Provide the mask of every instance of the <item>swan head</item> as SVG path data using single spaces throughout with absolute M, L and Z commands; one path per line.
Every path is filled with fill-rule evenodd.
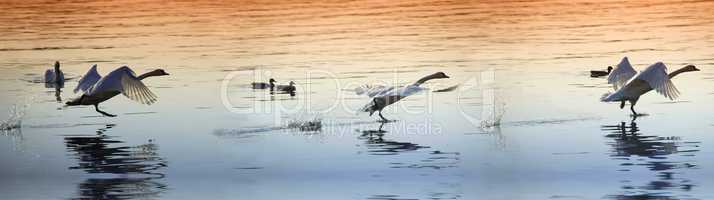
M 442 72 L 438 72 L 424 77 L 420 79 L 416 82 L 414 83 L 417 85 L 423 84 L 425 82 L 434 79 L 436 79 L 451 78 L 444 73 Z
M 60 65 L 59 61 L 57 61 L 54 63 L 54 67 L 55 71 L 58 71 L 60 67 Z
M 295 83 L 292 81 L 290 81 L 289 84 L 291 86 L 293 86 Z
M 269 83 L 275 83 L 276 82 L 275 79 L 271 78 L 269 79 Z
M 153 71 L 153 74 L 155 74 L 155 76 L 162 76 L 171 75 L 169 74 L 162 69 L 157 69 Z
M 434 74 L 431 76 L 435 79 L 447 78 L 451 78 L 448 76 L 443 72 L 438 72 Z
M 613 69 L 613 67 L 612 66 L 608 66 L 607 71 L 609 74 Z
M 170 74 L 166 73 L 163 69 L 157 69 L 143 74 L 137 77 L 139 80 L 143 80 L 144 78 L 156 76 L 165 76 Z
M 686 71 L 699 71 L 701 70 L 695 67 L 697 66 L 692 65 L 688 65 L 684 67 L 683 70 Z

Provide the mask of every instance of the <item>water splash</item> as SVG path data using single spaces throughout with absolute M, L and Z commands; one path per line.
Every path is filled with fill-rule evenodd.
M 25 112 L 29 106 L 30 105 L 17 106 L 19 105 L 14 105 L 10 108 L 9 113 L 9 119 L 5 120 L 0 123 L 0 130 L 4 132 L 9 131 L 16 129 L 20 129 L 22 126 L 22 119 L 25 114 Z
M 486 130 L 491 130 L 496 127 L 498 127 L 501 125 L 501 121 L 506 111 L 506 103 L 497 99 L 492 103 L 493 107 L 490 111 L 484 111 L 482 120 L 480 125 L 481 129 Z
M 297 130 L 305 132 L 316 132 L 321 131 L 323 126 L 322 119 L 316 116 L 311 120 L 302 120 L 298 118 L 290 120 L 285 124 L 278 126 L 269 127 L 253 128 L 227 129 L 220 129 L 214 130 L 213 134 L 220 137 L 226 137 L 230 136 L 240 138 L 247 138 L 255 136 L 259 133 L 275 131 L 284 130 Z
M 292 120 L 288 122 L 287 128 L 292 129 L 297 129 L 301 131 L 320 131 L 322 127 L 322 120 L 318 117 L 316 117 L 311 120 L 304 121 L 298 120 Z
M 24 142 L 24 138 L 21 131 L 22 125 L 22 119 L 28 106 L 29 105 L 19 106 L 15 105 L 10 108 L 9 113 L 9 118 L 6 120 L 0 122 L 0 136 L 7 136 L 13 145 L 11 145 L 13 151 L 20 152 L 25 152 Z

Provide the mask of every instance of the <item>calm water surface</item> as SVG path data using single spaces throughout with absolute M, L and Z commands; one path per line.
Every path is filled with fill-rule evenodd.
M 9 1 L 0 1 L 0 114 L 0 120 L 21 119 L 21 128 L 0 133 L 0 199 L 478 199 L 714 199 L 714 134 L 714 90 L 711 86 L 714 82 L 714 1 L 606 1 L 602 2 L 566 1 L 312 1 L 152 1 Z M 632 121 L 627 110 L 597 101 L 610 87 L 603 78 L 588 78 L 588 71 L 616 64 L 625 55 L 638 70 L 660 60 L 672 69 L 692 63 L 703 71 L 679 76 L 674 81 L 683 95 L 673 103 L 654 93 L 643 96 L 636 108 L 649 115 Z M 159 98 L 157 103 L 147 107 L 120 96 L 101 104 L 101 109 L 120 116 L 113 118 L 102 117 L 90 107 L 63 107 L 63 102 L 79 95 L 72 92 L 79 78 L 94 63 L 103 75 L 124 64 L 141 73 L 161 67 L 172 75 L 144 80 Z M 461 84 L 457 91 L 438 93 L 424 93 L 410 97 L 384 111 L 386 117 L 398 121 L 382 124 L 365 113 L 354 113 L 370 100 L 354 94 L 354 88 L 366 83 L 407 84 L 439 70 L 453 78 L 434 81 L 426 86 L 435 89 Z M 274 77 L 282 84 L 294 80 L 299 90 L 295 96 L 250 89 L 249 83 Z M 57 89 L 37 82 L 56 59 L 68 77 L 73 78 Z M 501 128 L 481 130 L 478 119 L 494 105 L 503 116 Z M 319 131 L 302 130 L 290 125 L 319 119 L 323 124 Z M 484 101 L 492 93 L 495 101 Z

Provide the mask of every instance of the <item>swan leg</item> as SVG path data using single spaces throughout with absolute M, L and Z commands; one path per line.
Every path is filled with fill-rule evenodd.
M 634 117 L 638 116 L 638 114 L 634 109 L 635 103 L 637 102 L 633 101 L 629 101 L 631 102 L 631 106 L 630 108 L 633 114 L 633 116 L 636 116 Z
M 59 104 L 60 103 L 62 102 L 61 95 L 61 89 L 59 87 L 55 87 L 55 94 L 56 100 Z
M 378 114 L 379 116 L 382 120 L 382 122 L 388 122 L 389 120 L 384 117 L 383 116 L 381 112 L 381 109 Z
M 623 101 L 625 100 L 621 101 L 620 108 L 623 109 L 625 105 L 625 101 Z
M 100 110 L 99 111 L 98 104 L 94 104 L 95 110 L 100 113 L 104 115 L 104 116 L 111 117 L 116 117 L 116 115 L 113 115 Z

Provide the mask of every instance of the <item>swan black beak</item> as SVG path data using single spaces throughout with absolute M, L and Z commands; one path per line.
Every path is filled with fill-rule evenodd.
M 687 67 L 691 67 L 693 71 L 702 71 L 696 67 L 697 66 L 692 65 L 688 65 Z

